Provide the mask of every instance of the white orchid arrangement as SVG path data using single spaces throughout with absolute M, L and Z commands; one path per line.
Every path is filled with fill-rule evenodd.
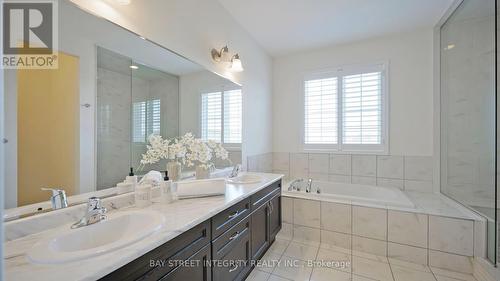
M 211 140 L 205 141 L 194 137 L 192 133 L 187 133 L 180 138 L 175 138 L 170 140 L 164 139 L 158 135 L 149 135 L 147 149 L 146 153 L 142 155 L 142 159 L 140 162 L 139 170 L 148 164 L 153 164 L 163 159 L 179 161 L 182 164 L 188 167 L 192 167 L 198 165 L 204 169 L 208 169 L 214 166 L 214 159 L 228 160 L 228 152 L 220 143 Z

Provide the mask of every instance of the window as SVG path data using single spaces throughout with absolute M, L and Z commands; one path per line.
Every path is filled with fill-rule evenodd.
M 133 142 L 137 142 L 141 143 L 146 142 L 149 135 L 154 134 L 160 134 L 161 128 L 161 114 L 160 99 L 155 99 L 153 100 L 134 102 L 132 106 L 132 134 Z
M 211 139 L 219 142 L 221 141 L 222 129 L 221 123 L 222 119 L 222 105 L 221 92 L 210 93 L 202 94 L 202 101 L 201 103 L 202 111 L 201 115 L 202 139 L 207 140 Z
M 242 94 L 240 89 L 216 92 L 206 93 L 201 94 L 201 137 L 205 140 L 214 140 L 225 144 L 238 146 L 241 145 L 242 133 Z
M 304 82 L 304 149 L 374 152 L 386 152 L 388 148 L 387 143 L 387 114 L 386 110 L 387 96 L 384 64 L 360 68 L 341 68 L 335 71 L 309 76 Z

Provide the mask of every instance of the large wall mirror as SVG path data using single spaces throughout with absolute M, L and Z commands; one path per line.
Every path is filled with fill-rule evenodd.
M 40 188 L 63 188 L 68 196 L 85 198 L 85 194 L 93 194 L 107 190 L 123 180 L 132 167 L 139 176 L 151 170 L 165 171 L 166 163 L 161 161 L 151 165 L 146 165 L 139 170 L 140 161 L 147 148 L 148 138 L 151 134 L 160 135 L 164 138 L 176 138 L 190 132 L 196 137 L 206 140 L 212 139 L 221 142 L 229 152 L 229 160 L 217 161 L 214 166 L 219 169 L 241 163 L 241 138 L 242 94 L 240 86 L 218 75 L 183 57 L 101 18 L 95 16 L 66 1 L 59 1 L 59 32 L 58 69 L 52 70 L 5 70 L 6 117 L 7 121 L 6 134 L 8 141 L 6 149 L 6 187 L 4 199 L 7 210 L 5 219 L 12 219 L 16 213 L 8 211 L 22 208 L 33 213 L 50 210 L 49 200 L 51 193 Z

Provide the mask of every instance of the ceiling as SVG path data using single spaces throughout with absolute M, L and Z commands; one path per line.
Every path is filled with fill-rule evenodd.
M 295 52 L 327 46 L 351 42 L 379 36 L 421 28 L 434 26 L 454 0 L 250 0 L 218 0 L 241 26 L 246 29 L 271 56 L 280 56 Z

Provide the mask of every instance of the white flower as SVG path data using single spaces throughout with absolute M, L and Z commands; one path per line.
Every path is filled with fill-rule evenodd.
M 148 137 L 147 151 L 142 156 L 139 169 L 148 164 L 154 164 L 162 159 L 166 159 L 179 161 L 185 166 L 190 167 L 197 165 L 207 169 L 214 166 L 213 161 L 216 158 L 223 160 L 228 160 L 228 153 L 221 144 L 213 140 L 205 141 L 195 138 L 192 133 L 186 133 L 185 135 L 177 139 L 165 140 L 160 135 L 152 135 Z

